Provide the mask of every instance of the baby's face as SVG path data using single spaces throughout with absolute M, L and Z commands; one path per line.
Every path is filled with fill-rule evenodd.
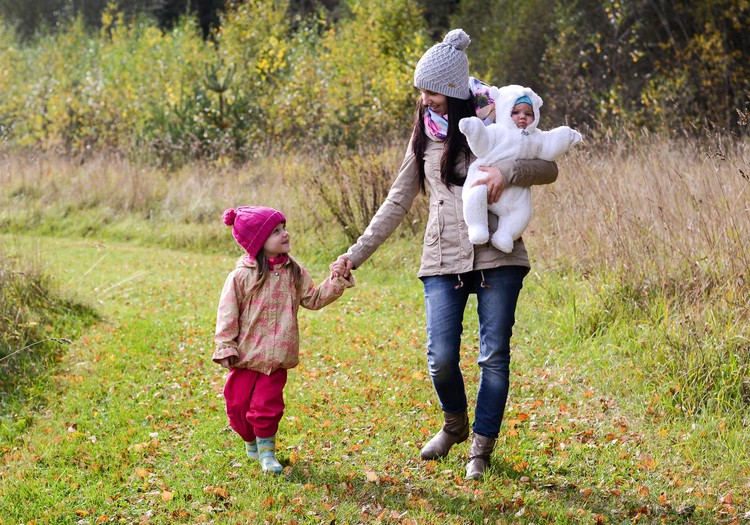
M 518 128 L 522 129 L 526 129 L 535 119 L 532 106 L 527 103 L 523 102 L 514 106 L 511 112 L 512 119 Z

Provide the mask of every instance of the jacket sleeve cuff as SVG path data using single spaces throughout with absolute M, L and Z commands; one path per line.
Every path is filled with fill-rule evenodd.
M 355 282 L 354 275 L 350 273 L 348 278 L 340 276 L 335 279 L 336 284 L 345 288 L 351 288 L 355 286 Z
M 239 355 L 236 347 L 227 346 L 225 347 L 216 348 L 213 355 L 212 360 L 217 363 L 224 359 L 228 357 L 239 357 Z
M 516 186 L 529 187 L 535 185 L 549 184 L 555 181 L 558 175 L 558 168 L 555 162 L 536 159 L 521 159 L 523 160 L 508 161 L 510 164 L 503 163 L 498 165 L 506 178 L 506 182 Z

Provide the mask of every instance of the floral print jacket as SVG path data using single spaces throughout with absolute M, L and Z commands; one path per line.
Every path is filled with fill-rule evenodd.
M 235 269 L 227 277 L 220 297 L 214 341 L 216 345 L 212 360 L 226 367 L 252 369 L 267 375 L 280 368 L 294 368 L 299 363 L 299 333 L 297 315 L 300 306 L 312 310 L 320 309 L 341 297 L 345 289 L 354 286 L 353 276 L 348 279 L 341 277 L 333 279 L 329 277 L 317 287 L 307 271 L 302 267 L 302 291 L 298 294 L 293 281 L 291 267 L 289 262 L 271 272 L 262 289 L 252 297 L 247 294 L 255 281 L 257 271 L 255 261 L 246 256 L 238 261 Z

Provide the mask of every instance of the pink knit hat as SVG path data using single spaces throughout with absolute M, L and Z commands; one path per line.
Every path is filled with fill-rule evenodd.
M 228 209 L 224 211 L 223 216 L 224 225 L 232 226 L 232 233 L 239 245 L 243 247 L 250 256 L 255 258 L 276 226 L 282 222 L 287 222 L 283 213 L 270 207 L 256 206 L 242 206 L 235 209 Z

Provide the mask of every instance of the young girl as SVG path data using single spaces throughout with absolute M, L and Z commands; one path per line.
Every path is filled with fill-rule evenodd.
M 298 365 L 299 336 L 297 314 L 300 305 L 311 310 L 320 309 L 339 298 L 346 288 L 354 286 L 353 278 L 345 279 L 343 265 L 334 269 L 336 276 L 331 275 L 317 288 L 306 270 L 288 255 L 291 249 L 284 213 L 271 208 L 252 206 L 226 210 L 223 215 L 224 224 L 231 226 L 234 238 L 248 254 L 240 259 L 225 281 L 218 308 L 213 361 L 229 370 L 223 393 L 230 426 L 243 438 L 248 457 L 260 460 L 263 472 L 279 473 L 284 469 L 275 456 L 276 433 L 284 410 L 283 389 L 287 379 L 287 370 Z

